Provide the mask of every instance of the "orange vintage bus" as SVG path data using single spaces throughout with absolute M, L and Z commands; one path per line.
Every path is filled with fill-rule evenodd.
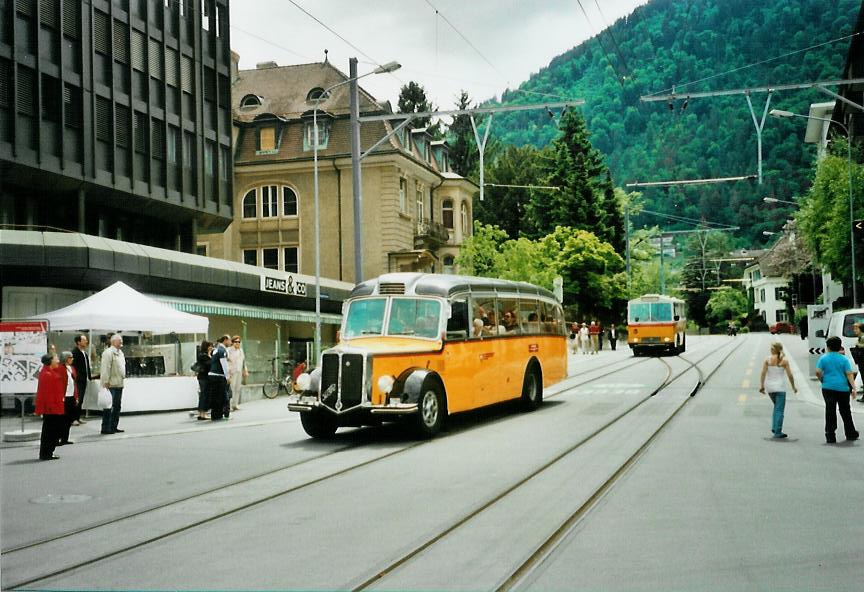
M 435 274 L 393 273 L 357 285 L 344 305 L 339 344 L 322 353 L 319 367 L 297 379 L 302 392 L 289 397 L 289 409 L 301 413 L 302 426 L 310 436 L 322 439 L 333 435 L 339 426 L 372 425 L 401 418 L 411 422 L 422 437 L 435 436 L 448 415 L 508 400 L 520 399 L 526 409 L 534 409 L 542 402 L 543 388 L 566 377 L 566 352 L 563 310 L 550 291 L 529 284 L 488 278 Z
M 686 322 L 684 301 L 669 296 L 654 294 L 647 294 L 628 302 L 628 342 L 635 356 L 653 351 L 668 352 L 676 354 L 686 351 Z

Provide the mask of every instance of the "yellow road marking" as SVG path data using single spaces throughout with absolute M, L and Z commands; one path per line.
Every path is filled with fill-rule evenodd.
M 752 375 L 752 373 L 753 369 L 752 366 L 746 370 L 745 375 L 748 376 Z
M 750 388 L 750 380 L 748 379 L 744 379 L 743 381 L 742 379 L 741 387 L 745 389 Z
M 738 398 L 738 402 L 744 404 L 742 403 L 746 403 L 748 396 L 745 394 L 740 394 Z

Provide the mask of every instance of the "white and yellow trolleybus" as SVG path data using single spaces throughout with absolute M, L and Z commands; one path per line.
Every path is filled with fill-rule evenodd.
M 628 343 L 636 356 L 651 352 L 659 352 L 680 353 L 686 351 L 686 322 L 684 301 L 669 296 L 654 294 L 647 294 L 628 302 Z
M 393 273 L 357 285 L 344 305 L 339 344 L 323 352 L 317 369 L 298 378 L 299 394 L 289 396 L 289 409 L 300 413 L 303 427 L 310 436 L 322 439 L 333 435 L 339 426 L 377 425 L 384 420 L 409 420 L 423 437 L 436 435 L 448 415 L 508 400 L 520 400 L 526 409 L 536 408 L 542 401 L 544 387 L 563 379 L 566 374 L 565 324 L 562 308 L 550 291 L 529 284 L 488 278 L 435 274 Z

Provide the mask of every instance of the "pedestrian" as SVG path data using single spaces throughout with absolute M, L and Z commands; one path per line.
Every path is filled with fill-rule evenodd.
M 568 341 L 571 354 L 576 354 L 579 349 L 579 327 L 578 323 L 574 322 L 570 326 L 569 341 Z
M 248 375 L 248 369 L 245 363 L 245 354 L 241 347 L 241 339 L 239 335 L 232 336 L 232 345 L 228 350 L 228 381 L 230 385 L 231 398 L 230 402 L 232 412 L 239 409 L 243 381 Z
M 580 347 L 584 356 L 589 353 L 590 343 L 590 339 L 589 330 L 587 324 L 583 322 L 579 333 L 580 337 L 579 339 L 580 343 Z
M 760 380 L 760 387 L 759 392 L 765 395 L 766 391 L 774 406 L 772 421 L 772 429 L 773 437 L 780 439 L 788 436 L 782 431 L 786 399 L 786 392 L 784 374 L 788 379 L 793 391 L 797 395 L 797 390 L 788 360 L 783 353 L 783 345 L 779 342 L 774 342 L 770 348 L 770 354 L 763 362 Z
M 47 353 L 40 358 L 43 366 L 39 373 L 37 387 L 35 406 L 35 412 L 43 418 L 40 441 L 39 459 L 44 461 L 60 458 L 54 454 L 62 429 L 64 421 L 65 408 L 64 404 L 66 371 L 60 364 L 57 354 Z
M 195 366 L 199 388 L 198 407 L 198 420 L 203 421 L 209 419 L 207 412 L 209 409 L 209 400 L 208 377 L 210 369 L 213 346 L 209 341 L 203 340 L 200 346 Z
M 300 357 L 291 374 L 292 384 L 292 390 L 295 392 L 301 392 L 298 387 L 297 382 L 301 374 L 305 373 L 307 368 L 306 355 L 302 354 Z
M 603 345 L 604 337 L 605 333 L 602 327 L 602 325 L 598 324 L 598 350 L 602 350 L 603 349 Z
M 854 330 L 857 337 L 856 344 L 850 348 L 850 353 L 858 368 L 859 377 L 862 377 L 862 382 L 864 382 L 864 323 L 860 322 L 854 325 Z M 862 391 L 862 396 L 856 400 L 859 402 L 864 402 L 864 391 Z
M 58 439 L 58 446 L 75 444 L 69 438 L 70 431 L 78 408 L 78 401 L 79 395 L 77 387 L 77 375 L 73 365 L 73 355 L 71 351 L 63 351 L 60 358 L 63 362 L 62 367 L 65 381 L 64 386 L 64 419 Z
M 109 336 L 110 347 L 104 350 L 101 357 L 100 372 L 101 387 L 109 389 L 112 399 L 112 408 L 102 410 L 102 420 L 101 433 L 105 435 L 125 432 L 118 427 L 122 403 L 122 397 L 126 372 L 125 356 L 122 351 L 122 337 L 118 332 Z
M 92 378 L 88 347 L 89 343 L 88 335 L 78 334 L 74 339 L 75 347 L 72 352 L 73 358 L 73 365 L 76 375 L 76 385 L 78 394 L 78 398 L 76 412 L 72 425 L 76 426 L 86 423 L 86 419 L 82 417 L 82 412 L 87 386 Z
M 807 339 L 808 335 L 808 326 L 809 324 L 808 317 L 805 313 L 799 320 L 798 325 L 800 337 L 803 340 Z
M 827 443 L 832 444 L 836 442 L 837 414 L 838 407 L 843 422 L 846 439 L 850 441 L 856 440 L 860 437 L 854 425 L 850 407 L 850 399 L 854 397 L 855 387 L 855 374 L 849 361 L 840 351 L 843 344 L 839 336 L 831 336 L 826 341 L 828 352 L 820 357 L 817 363 L 816 375 L 822 384 L 822 391 L 825 402 L 825 435 Z
M 600 329 L 596 322 L 592 320 L 590 325 L 588 329 L 590 338 L 591 346 L 591 355 L 595 354 L 599 352 L 599 335 Z
M 612 351 L 616 351 L 618 337 L 617 326 L 613 323 L 608 330 L 607 337 Z
M 227 378 L 228 372 L 227 347 L 231 340 L 230 336 L 224 335 L 218 339 L 213 349 L 210 362 L 210 368 L 208 374 L 208 383 L 209 401 L 212 421 L 218 421 L 230 417 L 225 412 L 227 408 Z

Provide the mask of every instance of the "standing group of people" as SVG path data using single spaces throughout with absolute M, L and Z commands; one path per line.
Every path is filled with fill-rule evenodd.
M 580 325 L 577 321 L 571 324 L 570 332 L 568 338 L 569 346 L 571 353 L 575 354 L 580 351 L 585 355 L 592 354 L 596 354 L 603 349 L 603 343 L 604 337 L 608 340 L 611 350 L 615 351 L 617 346 L 618 338 L 617 326 L 613 323 L 608 329 L 604 330 L 597 322 L 592 320 L 589 324 L 584 322 Z
M 821 384 L 823 397 L 825 404 L 825 437 L 828 444 L 836 443 L 837 418 L 838 410 L 843 422 L 845 437 L 849 442 L 859 439 L 859 433 L 855 428 L 849 401 L 855 397 L 855 372 L 847 357 L 841 353 L 842 343 L 840 337 L 834 336 L 825 340 L 828 352 L 821 356 L 817 363 L 816 375 Z M 794 393 L 797 390 L 788 360 L 784 355 L 782 343 L 776 342 L 771 345 L 770 355 L 764 360 L 760 380 L 760 392 L 768 394 L 774 405 L 772 420 L 772 436 L 779 439 L 788 437 L 783 431 L 786 396 L 785 382 L 787 377 Z M 860 347 L 864 347 L 864 340 L 859 340 Z
M 74 337 L 75 347 L 72 351 L 65 351 L 58 355 L 52 352 L 44 354 L 41 359 L 43 366 L 39 374 L 36 398 L 36 414 L 43 416 L 39 460 L 52 460 L 60 458 L 54 453 L 57 446 L 75 444 L 69 439 L 72 426 L 79 426 L 87 421 L 82 416 L 83 402 L 92 373 L 88 351 L 88 337 L 82 333 Z M 102 412 L 102 434 L 111 434 L 123 432 L 118 426 L 122 400 L 123 382 L 125 378 L 125 359 L 122 352 L 122 336 L 115 334 L 108 336 L 111 346 L 103 352 L 100 365 L 100 384 L 111 392 L 112 406 Z
M 232 336 L 224 335 L 214 343 L 204 340 L 200 346 L 196 363 L 193 368 L 196 372 L 199 384 L 198 421 L 208 420 L 217 421 L 230 418 L 230 412 L 240 410 L 240 401 L 243 380 L 248 376 L 248 369 L 245 362 L 245 354 L 242 349 L 242 341 L 239 335 Z

